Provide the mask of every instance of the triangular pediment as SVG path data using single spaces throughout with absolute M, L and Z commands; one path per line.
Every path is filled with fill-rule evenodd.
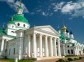
M 60 35 L 59 34 L 52 26 L 48 25 L 46 26 L 36 26 L 35 29 L 40 29 L 38 30 L 44 31 L 50 33 L 52 33 L 56 35 Z

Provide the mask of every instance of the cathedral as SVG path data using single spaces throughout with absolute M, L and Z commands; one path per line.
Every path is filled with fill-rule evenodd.
M 18 12 L 12 16 L 7 25 L 6 29 L 0 29 L 0 58 L 4 58 L 5 57 L 14 59 L 17 58 L 20 60 L 20 59 L 29 58 L 27 57 L 37 58 L 37 60 L 43 59 L 54 58 L 62 58 L 67 55 L 83 55 L 84 53 L 84 45 L 82 44 L 81 44 L 74 39 L 74 36 L 72 32 L 68 31 L 67 27 L 65 26 L 59 30 L 55 30 L 52 26 L 49 25 L 39 26 L 30 27 L 30 25 L 28 21 L 25 17 L 23 13 L 23 9 L 22 4 L 20 1 L 18 8 Z

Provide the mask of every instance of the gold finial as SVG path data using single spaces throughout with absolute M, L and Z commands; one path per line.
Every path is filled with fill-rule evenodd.
M 65 33 L 67 29 L 68 28 L 64 25 L 62 29 Z

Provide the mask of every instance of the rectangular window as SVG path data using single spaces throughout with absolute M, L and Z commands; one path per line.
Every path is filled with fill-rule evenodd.
M 68 54 L 70 54 L 70 50 L 68 50 Z
M 13 54 L 15 54 L 15 49 L 14 47 Z
M 10 48 L 9 50 L 9 56 L 10 54 Z
M 71 54 L 73 54 L 73 50 L 71 50 Z

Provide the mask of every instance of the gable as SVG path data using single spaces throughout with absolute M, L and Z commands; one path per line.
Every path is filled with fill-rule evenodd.
M 55 33 L 51 28 L 47 27 L 43 28 L 40 28 L 41 30 L 53 33 Z
M 39 26 L 35 27 L 35 28 L 46 32 L 56 34 L 54 35 L 59 35 L 59 34 L 54 28 L 49 25 L 47 26 Z

